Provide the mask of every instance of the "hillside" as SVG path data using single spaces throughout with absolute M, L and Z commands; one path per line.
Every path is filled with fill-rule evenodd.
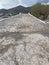
M 15 16 L 10 17 L 3 20 L 0 20 L 0 65 L 49 65 L 49 24 L 44 22 L 28 13 L 29 14 L 19 14 Z
M 38 3 L 34 5 L 29 7 L 25 7 L 20 5 L 21 6 L 17 6 L 10 9 L 0 9 L 0 17 L 5 18 L 16 15 L 20 13 L 26 13 L 24 14 L 29 13 L 32 15 L 33 15 L 38 18 L 42 20 L 47 20 L 47 18 L 49 22 L 49 5 L 45 5 L 40 3 Z
M 8 10 L 9 12 L 15 14 L 19 14 L 20 12 L 23 13 L 28 13 L 30 8 L 32 7 L 26 7 L 22 6 L 18 6 L 13 8 L 12 8 Z
M 21 13 L 28 13 L 29 12 L 31 7 L 18 6 L 10 9 L 0 9 L 0 16 L 4 17 L 11 16 Z

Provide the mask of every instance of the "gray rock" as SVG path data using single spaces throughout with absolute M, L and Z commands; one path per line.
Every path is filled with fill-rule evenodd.
M 29 14 L 21 14 L 14 16 L 10 18 L 8 18 L 4 20 L 0 21 L 0 65 L 49 65 L 49 31 L 48 33 L 49 29 L 49 26 L 48 28 L 47 24 L 33 16 Z

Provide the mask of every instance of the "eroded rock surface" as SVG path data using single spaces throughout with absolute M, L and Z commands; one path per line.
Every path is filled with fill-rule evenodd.
M 21 14 L 17 15 L 13 17 L 3 20 L 5 21 L 0 21 L 0 65 L 49 65 L 49 31 L 48 33 L 49 29 L 49 28 L 46 23 L 41 22 L 40 20 L 29 14 Z

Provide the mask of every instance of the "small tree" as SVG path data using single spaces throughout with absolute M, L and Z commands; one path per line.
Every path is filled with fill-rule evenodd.
M 48 9 L 49 6 L 45 5 L 42 5 L 39 3 L 33 6 L 32 7 L 30 11 L 31 14 L 37 17 L 42 19 L 46 19 L 48 17 L 49 11 L 49 7 Z M 42 15 L 43 18 L 41 18 Z

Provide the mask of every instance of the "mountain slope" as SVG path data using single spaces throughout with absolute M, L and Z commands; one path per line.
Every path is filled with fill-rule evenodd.
M 11 15 L 9 14 L 13 15 L 21 13 L 19 12 L 24 13 L 28 13 L 31 7 L 28 7 L 18 6 L 7 10 L 5 9 L 0 9 L 0 16 L 7 15 Z
M 31 7 L 28 7 L 18 6 L 14 8 L 7 10 L 11 13 L 13 13 L 17 14 L 21 12 L 22 13 L 28 13 L 30 8 Z

